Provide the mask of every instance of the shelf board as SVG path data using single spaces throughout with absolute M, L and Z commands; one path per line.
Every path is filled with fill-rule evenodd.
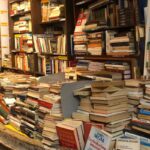
M 119 61 L 130 61 L 137 58 L 138 57 L 134 55 L 128 56 L 116 57 L 104 55 L 103 56 L 99 56 L 85 55 L 76 55 L 75 58 L 78 59 L 93 60 L 112 60 L 116 61 L 114 60 Z
M 59 19 L 47 21 L 48 22 L 42 22 L 41 25 L 47 25 L 55 23 L 64 22 L 67 20 L 64 18 L 59 18 Z
M 25 0 L 11 0 L 13 1 L 9 1 L 9 4 L 15 3 L 18 2 L 18 3 L 23 1 Z
M 26 31 L 28 32 L 13 32 L 13 34 L 32 34 L 32 32 L 28 31 L 30 32 Z
M 65 54 L 56 54 L 46 53 L 42 53 L 39 55 L 44 55 L 55 56 L 53 57 L 58 56 L 68 56 Z
M 84 32 L 95 32 L 98 31 L 96 32 L 100 31 L 111 30 L 120 30 L 131 29 L 135 27 L 136 26 L 129 25 L 131 26 L 121 26 L 107 27 L 98 27 L 94 29 L 88 30 L 84 30 Z
M 86 4 L 90 2 L 92 2 L 92 0 L 83 0 L 81 1 L 76 3 L 76 6 L 80 6 Z
M 13 68 L 3 67 L 1 68 L 8 70 L 18 71 L 24 73 L 32 74 L 34 73 L 30 71 L 26 71 L 16 68 L 11 67 Z
M 21 53 L 30 54 L 34 54 L 36 52 L 31 52 L 19 51 L 11 51 L 11 53 Z
M 31 10 L 26 11 L 22 12 L 12 15 L 9 16 L 13 18 L 14 17 L 22 16 L 28 13 L 31 13 Z

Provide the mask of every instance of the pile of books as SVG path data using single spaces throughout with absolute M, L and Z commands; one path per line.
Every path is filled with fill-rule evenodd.
M 131 79 L 131 69 L 129 68 L 131 68 L 129 64 L 126 62 L 119 62 L 111 61 L 107 61 L 105 64 L 105 70 L 113 72 L 118 72 L 122 73 L 122 76 L 124 80 Z
M 30 4 L 30 0 L 25 1 L 19 2 L 19 1 L 14 3 L 11 5 L 10 14 L 12 16 L 19 13 L 26 11 L 29 11 L 31 9 L 30 6 L 31 8 Z
M 88 41 L 87 50 L 90 55 L 101 55 L 102 54 L 103 46 L 103 33 L 99 32 L 93 32 L 95 33 L 90 33 L 87 35 Z
M 91 121 L 89 119 L 89 113 L 90 113 L 92 109 L 92 105 L 90 100 L 91 90 L 90 85 L 88 86 L 86 86 L 82 88 L 78 89 L 74 91 L 74 96 L 75 96 L 79 97 L 80 101 L 80 103 L 78 107 L 77 112 L 73 112 L 72 114 L 72 118 L 76 120 L 81 120 L 87 122 Z
M 144 90 L 142 86 L 141 85 L 139 80 L 129 79 L 131 80 L 125 80 L 125 83 L 126 89 L 128 93 L 128 98 L 129 102 L 128 100 L 129 105 L 129 109 L 133 112 L 133 116 L 136 116 L 138 112 L 138 106 L 140 103 L 140 101 L 143 97 L 143 91 L 144 93 L 143 89 Z
M 93 106 L 92 113 L 90 113 L 90 120 L 93 121 L 99 122 L 105 124 L 105 130 L 109 132 L 112 136 L 114 140 L 115 139 L 123 135 L 123 130 L 125 127 L 129 122 L 130 118 L 130 114 L 128 111 L 128 102 L 127 93 L 124 87 L 124 82 L 122 81 L 116 81 L 108 82 L 100 81 L 96 81 L 91 84 L 92 95 L 90 98 L 91 102 Z
M 107 55 L 120 56 L 124 56 L 136 54 L 135 53 L 134 36 L 134 33 L 131 31 L 123 31 L 119 32 L 113 31 L 106 31 L 106 51 Z
M 9 109 L 4 100 L 3 101 L 4 95 L 2 94 L 0 94 L 0 122 L 4 124 L 5 124 L 9 121 L 8 120 Z
M 57 20 L 63 18 L 65 15 L 64 9 L 64 5 L 62 3 L 61 4 L 59 0 L 55 1 L 43 0 L 41 2 L 42 8 L 41 12 L 42 16 L 42 22 L 47 22 L 53 20 Z
M 14 23 L 14 27 L 13 25 L 14 28 L 13 30 L 14 32 L 15 33 L 19 33 L 32 32 L 31 17 L 31 16 L 32 15 L 28 14 L 24 16 L 19 18 L 19 21 L 15 21 Z
M 140 103 L 138 107 L 139 109 L 137 118 L 139 119 L 133 119 L 131 123 L 131 125 L 132 129 L 142 133 L 145 134 L 145 133 L 149 135 L 150 135 L 149 128 L 150 130 L 149 126 L 150 126 L 149 120 L 150 122 L 150 103 L 149 105 L 150 97 L 149 95 L 150 91 L 149 93 L 150 89 L 150 85 L 148 84 L 146 84 L 145 87 L 144 98 L 140 100 Z
M 43 138 L 42 143 L 43 143 L 45 148 L 47 147 L 51 148 L 52 147 L 58 147 L 59 145 L 59 141 L 56 130 L 56 124 L 63 120 L 63 116 L 61 108 L 61 97 L 60 95 L 62 83 L 58 83 L 54 84 L 51 84 L 50 88 L 49 90 L 50 94 L 47 94 L 43 96 L 43 100 L 47 102 L 51 103 L 51 108 L 47 109 L 47 112 L 50 112 L 44 117 L 43 124 L 43 130 L 42 134 Z M 45 110 L 46 112 L 46 109 Z

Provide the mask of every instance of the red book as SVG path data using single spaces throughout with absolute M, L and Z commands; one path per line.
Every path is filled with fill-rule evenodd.
M 80 150 L 80 146 L 78 138 L 78 134 L 76 128 L 75 128 L 61 124 L 57 124 L 56 128 L 59 139 L 60 145 L 66 147 L 70 149 L 79 150 Z
M 84 129 L 84 137 L 85 143 L 87 140 L 91 129 L 93 125 L 94 126 L 100 129 L 104 129 L 104 124 L 96 123 L 89 122 L 85 122 L 83 123 Z
M 52 109 L 53 104 L 51 103 L 49 103 L 45 101 L 37 99 L 30 98 L 31 102 L 32 101 L 38 102 L 39 106 L 46 107 L 44 108 Z

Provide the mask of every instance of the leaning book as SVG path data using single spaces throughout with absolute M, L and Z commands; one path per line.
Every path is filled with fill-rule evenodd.
M 109 150 L 110 148 L 111 143 L 112 139 L 111 135 L 108 133 L 95 127 L 92 127 L 85 147 L 85 150 Z

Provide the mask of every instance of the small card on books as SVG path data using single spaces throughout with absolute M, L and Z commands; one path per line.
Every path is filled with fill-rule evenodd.
M 117 139 L 116 144 L 116 150 L 140 150 L 140 139 L 138 138 L 131 138 L 124 137 Z
M 111 135 L 108 133 L 95 127 L 92 127 L 85 147 L 85 150 L 109 150 L 110 148 L 111 143 L 112 139 Z

